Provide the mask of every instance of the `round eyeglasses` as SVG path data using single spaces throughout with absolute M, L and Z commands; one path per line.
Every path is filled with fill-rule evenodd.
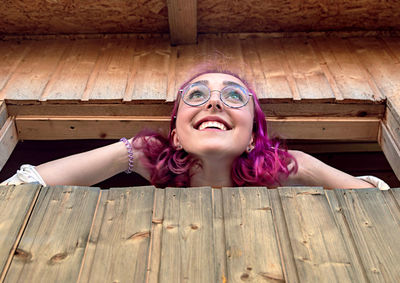
M 229 85 L 223 88 L 221 91 L 217 90 L 210 90 L 207 85 L 201 82 L 196 82 L 187 86 L 183 89 L 179 90 L 179 92 L 182 96 L 183 102 L 190 106 L 199 106 L 204 104 L 211 98 L 211 93 L 216 91 L 220 93 L 220 100 L 227 106 L 233 108 L 241 108 L 247 104 L 252 94 L 245 88 L 239 85 Z

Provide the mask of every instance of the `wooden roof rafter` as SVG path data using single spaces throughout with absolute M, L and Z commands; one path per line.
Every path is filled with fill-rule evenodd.
M 170 32 L 170 40 L 172 45 L 189 44 L 195 44 L 197 41 L 197 0 L 167 0 L 168 10 L 168 16 Z

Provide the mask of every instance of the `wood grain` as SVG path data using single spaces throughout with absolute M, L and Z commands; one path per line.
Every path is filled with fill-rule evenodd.
M 283 188 L 279 189 L 279 193 L 281 201 L 296 267 L 300 280 L 304 282 L 316 281 L 321 282 L 330 282 L 334 277 L 338 282 L 353 281 L 362 282 L 364 277 L 360 277 L 357 270 L 358 264 L 353 262 L 345 243 L 348 239 L 344 238 L 331 213 L 322 188 L 301 188 Z M 284 221 L 276 224 L 284 225 Z
M 150 248 L 147 265 L 146 283 L 158 282 L 158 279 L 161 262 L 161 247 L 163 227 L 164 216 L 165 196 L 165 189 L 154 189 L 154 199 L 151 229 Z
M 272 208 L 266 188 L 224 188 L 222 192 L 223 194 L 223 204 L 226 245 L 227 267 L 227 278 L 233 282 L 239 282 L 248 280 L 260 282 L 264 280 L 274 282 L 284 282 L 284 279 L 277 240 L 272 215 Z
M 288 59 L 290 71 L 291 70 L 298 89 L 299 94 L 301 99 L 315 100 L 316 99 L 326 101 L 333 101 L 335 97 L 331 87 L 327 79 L 318 62 L 318 59 L 313 50 L 310 43 L 310 40 L 301 38 L 288 38 L 282 41 L 283 49 Z
M 368 79 L 352 53 L 347 47 L 345 40 L 338 38 L 315 38 L 313 41 L 313 46 L 316 51 L 321 54 L 320 62 L 321 66 L 326 66 L 329 71 L 332 75 L 335 83 L 343 99 L 349 102 L 353 102 L 374 100 L 374 97 L 379 96 L 379 94 L 375 94 L 368 83 Z
M 15 123 L 14 117 L 9 117 L 6 122 L 0 130 L 0 171 L 6 163 L 13 151 L 18 142 L 18 136 L 16 128 Z
M 52 40 L 46 40 L 33 42 L 29 51 L 15 70 L 3 90 L 5 99 L 16 100 L 39 100 L 46 86 L 56 69 L 67 45 L 65 40 L 56 41 Z
M 71 282 L 77 280 L 80 266 L 88 238 L 92 220 L 98 200 L 99 194 L 99 190 L 95 188 L 71 187 L 46 187 L 42 188 L 28 224 L 25 230 L 12 261 L 4 282 L 41 282 L 45 277 L 47 282 Z
M 26 184 L 27 185 L 13 186 L 0 186 L 0 282 L 2 282 L 6 274 L 13 255 L 24 230 L 40 190 L 40 186 L 36 185 Z
M 68 49 L 65 53 L 53 75 L 42 94 L 39 100 L 44 101 L 48 100 L 53 101 L 62 101 L 66 100 L 73 101 L 81 100 L 97 59 L 104 48 L 104 41 L 97 39 L 90 39 L 88 40 L 79 40 L 65 43 Z
M 134 188 L 113 188 L 101 197 L 99 208 L 94 223 L 80 277 L 80 282 L 114 282 L 118 281 L 123 282 L 144 282 L 146 273 L 147 261 L 149 250 L 151 231 L 152 210 L 154 187 L 136 187 Z
M 400 232 L 398 207 L 393 207 L 387 203 L 382 192 L 374 189 L 364 189 L 362 190 L 336 190 L 335 192 L 347 223 L 354 239 L 355 244 L 360 253 L 360 257 L 367 277 L 370 282 L 397 282 L 400 278 L 400 268 L 397 263 L 400 259 L 400 239 L 398 236 Z
M 212 221 L 213 217 L 211 197 L 211 188 L 187 188 L 183 190 L 178 188 L 167 188 L 165 196 L 165 205 L 162 238 L 161 263 L 159 274 L 159 282 L 214 282 L 221 279 L 214 279 L 215 261 L 213 246 L 213 236 Z
M 167 0 L 168 12 L 169 29 L 171 40 L 171 45 L 186 44 L 195 44 L 197 37 L 197 0 Z
M 0 100 L 0 127 L 1 129 L 7 120 L 9 115 L 8 116 L 8 112 L 7 109 L 6 104 L 5 102 Z
M 400 180 L 400 149 L 396 143 L 390 131 L 384 123 L 381 123 L 381 133 L 380 137 L 379 142 L 384 153 L 386 158 L 391 166 L 398 179 Z

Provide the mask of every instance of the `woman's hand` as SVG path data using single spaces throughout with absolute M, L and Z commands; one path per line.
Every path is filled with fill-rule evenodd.
M 375 187 L 373 185 L 360 179 L 354 177 L 346 173 L 332 167 L 326 164 L 310 155 L 300 151 L 294 150 L 289 150 L 289 153 L 292 154 L 297 161 L 298 165 L 298 172 L 290 175 L 286 182 L 283 184 L 286 186 L 294 185 L 311 186 L 321 186 L 327 189 L 341 188 L 342 189 L 371 188 Z

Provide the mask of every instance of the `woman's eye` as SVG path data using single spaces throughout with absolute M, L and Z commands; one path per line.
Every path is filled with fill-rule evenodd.
M 193 91 L 195 92 L 191 92 L 189 95 L 189 99 L 196 99 L 203 98 L 205 96 L 203 92 L 199 91 Z
M 243 95 L 235 91 L 231 91 L 230 93 L 229 91 L 229 98 L 235 100 L 239 101 L 243 101 Z

